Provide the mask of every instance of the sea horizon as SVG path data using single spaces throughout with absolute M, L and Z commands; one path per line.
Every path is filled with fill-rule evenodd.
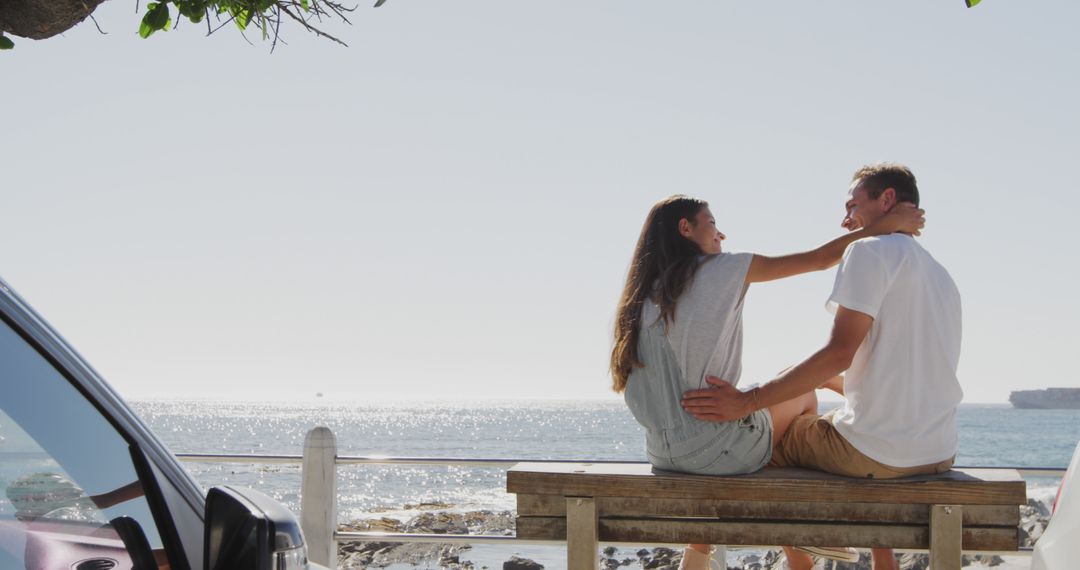
M 175 393 L 134 394 L 120 393 L 125 400 L 133 402 L 144 401 L 148 402 L 169 401 L 276 403 L 313 403 L 350 404 L 360 403 L 412 405 L 433 404 L 503 403 L 508 404 L 542 403 L 553 404 L 571 404 L 576 402 L 591 403 L 623 403 L 622 395 L 604 396 L 586 396 L 578 398 L 558 397 L 519 398 L 496 396 L 479 396 L 427 397 L 414 399 L 381 395 L 369 396 L 361 394 L 344 394 L 324 393 L 320 395 L 300 395 L 287 393 L 271 396 L 261 395 L 255 398 L 241 394 L 183 394 Z M 1012 407 L 1011 402 L 1007 401 L 963 401 L 959 406 L 993 406 Z M 827 399 L 819 397 L 819 404 L 824 405 L 841 405 L 845 400 L 831 398 Z

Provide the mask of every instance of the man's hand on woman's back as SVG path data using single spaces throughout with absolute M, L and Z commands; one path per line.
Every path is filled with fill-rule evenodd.
M 681 401 L 683 408 L 697 419 L 705 421 L 731 421 L 744 418 L 754 411 L 751 392 L 743 392 L 724 380 L 714 376 L 706 376 L 706 382 L 713 387 L 685 392 Z

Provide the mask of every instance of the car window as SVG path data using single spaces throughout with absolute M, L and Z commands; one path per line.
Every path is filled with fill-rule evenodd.
M 116 520 L 126 516 L 138 523 L 153 549 L 160 554 L 162 543 L 137 475 L 127 442 L 95 407 L 44 357 L 4 322 L 0 321 L 0 502 L 0 568 L 96 568 L 131 567 L 131 562 L 118 529 L 126 526 Z

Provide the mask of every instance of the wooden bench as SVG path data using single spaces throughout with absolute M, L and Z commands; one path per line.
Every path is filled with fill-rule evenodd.
M 1016 470 L 960 469 L 939 475 L 890 480 L 854 479 L 801 469 L 767 469 L 748 475 L 724 477 L 698 476 L 659 471 L 646 464 L 563 464 L 519 463 L 507 473 L 507 491 L 517 494 L 517 536 L 522 539 L 567 540 L 569 570 L 597 569 L 599 542 L 632 543 L 698 543 L 728 545 L 785 545 L 879 547 L 929 549 L 934 570 L 960 569 L 962 550 L 989 551 L 1017 551 L 1018 545 L 1019 506 L 1026 504 L 1026 485 Z

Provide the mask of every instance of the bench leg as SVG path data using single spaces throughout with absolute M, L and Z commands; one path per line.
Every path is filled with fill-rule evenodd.
M 598 519 L 595 501 L 591 498 L 584 498 L 566 497 L 567 526 L 567 542 L 568 570 L 596 570 L 598 566 L 598 551 L 599 547 L 598 532 Z
M 934 570 L 960 570 L 962 562 L 962 506 L 954 505 L 931 505 L 930 510 L 930 568 Z

